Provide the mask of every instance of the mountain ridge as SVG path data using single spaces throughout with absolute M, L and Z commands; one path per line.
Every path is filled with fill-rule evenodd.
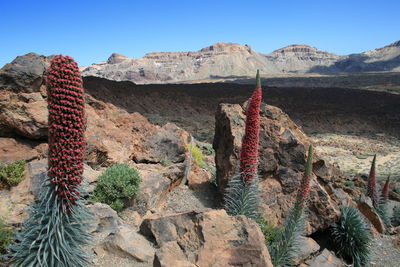
M 131 81 L 137 83 L 159 83 L 182 82 L 210 79 L 216 77 L 253 76 L 255 69 L 259 69 L 262 74 L 281 74 L 292 73 L 305 74 L 309 73 L 326 74 L 384 71 L 400 71 L 400 40 L 386 46 L 365 52 L 347 55 L 338 55 L 304 44 L 292 44 L 265 54 L 254 50 L 251 46 L 225 42 L 216 43 L 196 51 L 170 52 L 150 52 L 139 58 L 130 58 L 121 54 L 113 53 L 105 63 L 93 64 L 82 69 L 82 76 L 94 76 L 119 81 Z
M 266 54 L 257 51 L 247 44 L 243 45 L 235 43 L 221 42 L 213 44 L 196 51 L 170 52 L 150 52 L 139 58 L 131 58 L 119 53 L 112 53 L 109 58 L 105 61 L 85 67 L 80 67 L 83 76 L 93 76 L 118 81 L 130 81 L 138 84 L 161 83 L 187 83 L 199 81 L 220 81 L 228 78 L 232 79 L 253 77 L 256 69 L 260 70 L 261 74 L 265 76 L 284 76 L 295 74 L 306 75 L 362 73 L 367 72 L 400 72 L 400 41 L 396 41 L 383 47 L 363 52 L 346 55 L 339 55 L 304 44 L 292 44 Z M 29 63 L 32 59 L 32 52 L 24 56 L 19 56 L 12 62 L 7 64 L 2 68 L 2 72 L 19 71 L 18 68 L 24 68 L 21 64 Z

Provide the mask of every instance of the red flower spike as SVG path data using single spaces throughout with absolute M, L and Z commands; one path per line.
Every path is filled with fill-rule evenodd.
M 389 196 L 389 188 L 390 174 L 387 178 L 387 179 L 382 190 L 382 196 L 384 201 L 387 201 Z
M 371 199 L 374 207 L 377 207 L 378 205 L 378 198 L 376 184 L 377 183 L 376 180 L 376 156 L 375 154 L 372 162 L 368 180 L 367 191 L 367 197 L 368 195 Z
M 297 194 L 296 202 L 299 206 L 303 207 L 306 200 L 307 200 L 310 189 L 311 184 L 312 172 L 313 151 L 313 147 L 312 144 L 310 144 L 307 159 L 306 166 L 303 178 L 301 182 L 300 188 Z
M 242 145 L 240 157 L 240 172 L 243 173 L 245 181 L 250 181 L 257 174 L 258 160 L 259 137 L 260 125 L 260 107 L 262 96 L 262 90 L 260 80 L 259 72 L 257 69 L 256 82 L 256 88 L 249 102 L 246 114 L 245 132 L 244 136 L 242 140 Z
M 85 140 L 84 135 L 85 131 L 84 104 L 84 92 L 80 75 L 77 65 L 72 58 L 59 55 L 54 57 L 49 68 L 49 73 L 47 79 L 49 119 L 49 171 L 48 173 L 55 188 L 59 199 L 62 199 L 67 206 L 70 201 L 72 205 L 78 197 L 78 195 L 74 196 L 70 192 L 77 194 L 77 188 L 82 180 L 83 166 L 83 157 L 85 149 Z

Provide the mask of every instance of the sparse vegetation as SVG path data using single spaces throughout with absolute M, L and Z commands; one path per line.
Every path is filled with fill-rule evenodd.
M 353 207 L 341 207 L 341 216 L 339 222 L 332 227 L 332 240 L 336 247 L 340 256 L 347 260 L 351 260 L 354 266 L 357 267 L 365 266 L 369 261 L 369 245 L 371 238 L 368 227 L 364 221 L 359 211 Z
M 0 216 L 0 255 L 2 255 L 6 253 L 6 249 L 11 243 L 11 238 L 13 237 L 13 233 L 11 229 L 4 221 Z
M 345 186 L 352 187 L 354 186 L 354 182 L 352 181 L 347 181 L 349 180 L 346 181 L 343 183 Z
M 277 241 L 283 230 L 281 226 L 278 226 L 268 221 L 265 218 L 261 217 L 256 220 L 256 221 L 260 227 L 261 230 L 265 238 L 266 244 L 269 248 L 271 246 Z
M 203 154 L 201 149 L 199 148 L 194 144 L 193 144 L 191 148 L 191 153 L 194 160 L 199 167 L 203 168 L 207 168 L 207 164 L 205 163 Z M 190 144 L 187 144 L 186 147 L 189 152 L 190 150 Z
M 199 145 L 202 150 L 203 151 L 205 155 L 210 155 L 214 156 L 215 155 L 215 151 L 212 146 L 212 144 L 206 143 L 200 143 Z
M 124 163 L 122 164 L 115 164 L 107 168 L 104 172 L 99 178 L 95 189 L 93 194 L 92 199 L 96 201 L 108 204 L 112 208 L 118 212 L 122 211 L 125 206 L 127 201 L 132 199 L 136 196 L 141 180 L 138 173 L 135 169 L 128 166 L 129 165 Z
M 10 162 L 12 163 L 6 163 L 0 164 L 0 183 L 9 187 L 18 185 L 24 178 L 24 174 L 25 166 L 26 162 L 23 160 L 19 160 L 21 161 Z

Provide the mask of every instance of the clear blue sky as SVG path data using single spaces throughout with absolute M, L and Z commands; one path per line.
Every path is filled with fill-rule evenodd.
M 142 57 L 146 52 L 159 51 L 195 51 L 220 41 L 251 45 L 257 51 L 267 53 L 290 44 L 303 43 L 338 54 L 356 53 L 383 46 L 400 39 L 400 0 L 285 0 L 278 1 L 192 0 L 159 1 L 79 0 L 50 1 L 42 0 L 0 0 L 0 67 L 11 61 L 17 56 L 32 52 L 47 55 L 60 53 L 74 57 L 81 66 L 106 60 L 114 51 L 130 57 Z

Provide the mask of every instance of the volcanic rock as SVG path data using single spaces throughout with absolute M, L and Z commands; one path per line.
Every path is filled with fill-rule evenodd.
M 303 175 L 306 158 L 306 152 L 311 141 L 295 123 L 277 107 L 261 104 L 259 166 L 258 172 L 260 177 L 261 203 L 263 211 L 271 221 L 279 223 L 293 204 L 295 195 Z M 244 124 L 245 116 L 241 105 L 221 104 L 216 114 L 216 126 L 213 146 L 216 152 L 217 182 L 220 193 L 224 194 L 229 179 L 236 170 L 240 153 L 241 142 L 244 132 Z M 335 181 L 343 179 L 340 171 L 329 165 L 315 155 L 314 160 L 314 173 L 311 184 L 310 196 L 308 204 L 309 213 L 308 222 L 310 226 L 309 233 L 317 230 L 326 228 L 338 219 L 340 200 L 332 189 Z
M 29 53 L 23 56 L 19 56 L 12 61 L 13 62 L 7 64 L 0 69 L 0 88 L 2 88 L 18 92 L 26 92 L 28 93 L 38 91 L 41 84 L 43 75 L 50 64 L 51 57 L 47 57 L 33 53 Z
M 242 216 L 232 217 L 227 215 L 224 210 L 209 210 L 207 211 L 196 211 L 155 218 L 145 219 L 140 228 L 141 233 L 154 242 L 157 247 L 156 256 L 153 266 L 197 266 L 201 267 L 212 266 L 256 266 L 263 267 L 268 266 L 272 267 L 268 250 L 265 244 L 264 236 L 256 223 Z

